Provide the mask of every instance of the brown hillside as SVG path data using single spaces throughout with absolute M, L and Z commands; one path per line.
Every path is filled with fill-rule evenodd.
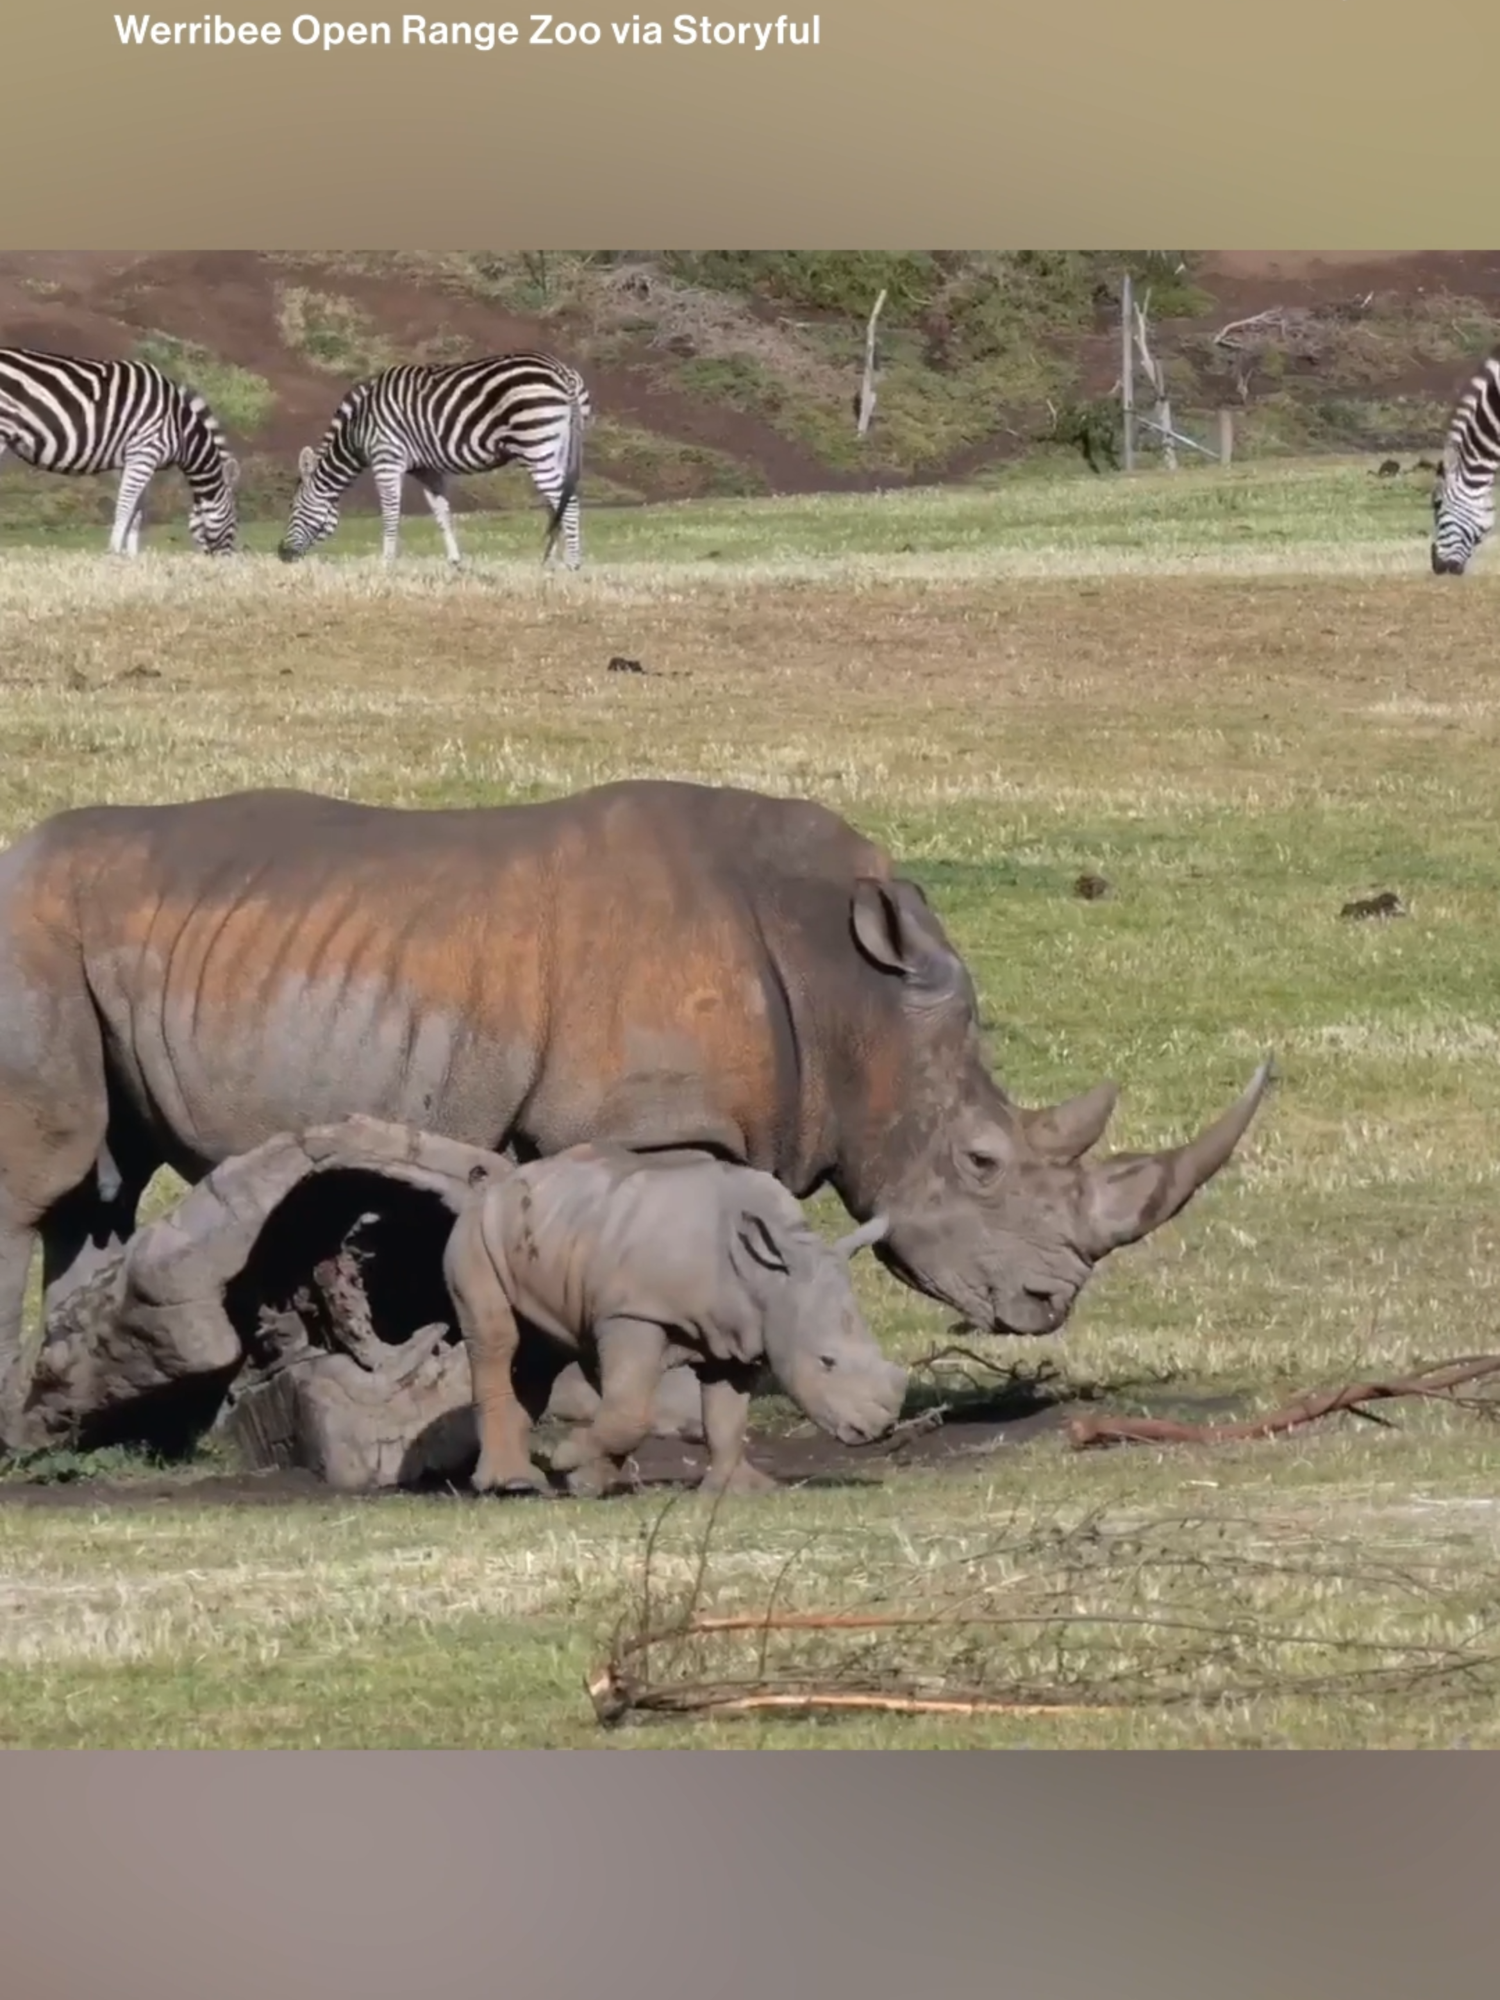
M 572 356 L 586 367 L 600 422 L 588 448 L 588 474 L 598 497 L 649 500 L 716 492 L 808 492 L 972 478 L 1058 438 L 1058 406 L 1105 405 L 1118 373 L 1118 335 L 1106 282 L 1049 304 L 1011 300 L 989 257 L 990 323 L 972 321 L 974 286 L 963 259 L 930 253 L 932 298 L 895 301 L 888 314 L 881 405 L 869 445 L 854 444 L 852 410 L 868 290 L 852 272 L 843 310 L 780 265 L 768 275 L 747 255 L 744 275 L 690 283 L 658 252 L 613 259 L 558 253 L 555 279 L 534 260 L 477 256 L 66 253 L 0 254 L 0 341 L 113 358 L 146 349 L 206 391 L 246 461 L 249 507 L 284 505 L 298 448 L 316 439 L 351 379 L 391 358 L 448 358 L 535 346 Z M 1436 443 L 1445 407 L 1500 329 L 1500 252 L 1387 254 L 1214 252 L 1190 259 L 1193 311 L 1160 320 L 1157 342 L 1170 367 L 1180 422 L 1226 401 L 1242 409 L 1245 449 L 1387 449 Z M 1212 337 L 1226 322 L 1285 307 L 1298 325 L 1237 375 Z M 952 346 L 959 307 L 971 310 L 967 349 Z M 483 482 L 465 482 L 467 504 L 495 499 Z

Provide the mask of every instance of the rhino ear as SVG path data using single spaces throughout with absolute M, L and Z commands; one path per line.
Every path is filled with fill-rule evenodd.
M 943 998 L 960 990 L 964 977 L 962 964 L 916 885 L 897 878 L 889 881 L 861 877 L 855 884 L 850 911 L 854 937 L 865 957 L 885 971 L 896 973 L 923 994 Z
M 737 1240 L 751 1260 L 762 1268 L 780 1275 L 789 1275 L 790 1264 L 773 1228 L 764 1215 L 748 1208 L 737 1218 L 735 1232 Z

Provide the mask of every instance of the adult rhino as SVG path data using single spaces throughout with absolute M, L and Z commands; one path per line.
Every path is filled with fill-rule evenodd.
M 799 1198 L 830 1182 L 856 1220 L 888 1219 L 877 1256 L 904 1280 L 986 1330 L 1040 1335 L 1059 1328 L 1097 1261 L 1168 1221 L 1232 1154 L 1267 1088 L 1264 1065 L 1234 1108 L 1184 1148 L 1085 1163 L 1113 1108 L 1112 1084 L 1056 1107 L 1022 1110 L 983 1065 L 973 981 L 917 886 L 897 876 L 888 855 L 822 806 L 725 788 L 640 780 L 527 806 L 438 811 L 384 809 L 281 790 L 169 805 L 83 808 L 55 815 L 0 855 L 0 1412 L 14 1400 L 27 1265 L 39 1233 L 48 1310 L 129 1234 L 145 1183 L 165 1163 L 189 1181 L 277 1134 L 361 1113 L 529 1159 L 593 1139 L 641 1150 L 695 1145 L 772 1173 Z

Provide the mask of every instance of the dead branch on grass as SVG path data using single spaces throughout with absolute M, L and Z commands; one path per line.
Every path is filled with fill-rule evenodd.
M 779 1603 L 802 1547 L 779 1567 L 763 1610 L 702 1610 L 716 1507 L 699 1544 L 685 1605 L 669 1617 L 653 1594 L 649 1572 L 669 1503 L 648 1533 L 646 1573 L 636 1618 L 622 1620 L 607 1658 L 585 1683 L 597 1720 L 606 1729 L 649 1717 L 840 1716 L 1023 1717 L 1239 1706 L 1257 1699 L 1340 1696 L 1361 1699 L 1493 1684 L 1500 1666 L 1493 1620 L 1468 1629 L 1457 1644 L 1405 1630 L 1390 1640 L 1298 1627 L 1263 1604 L 1266 1576 L 1307 1582 L 1316 1603 L 1330 1590 L 1400 1591 L 1409 1608 L 1440 1601 L 1418 1574 L 1355 1566 L 1317 1545 L 1304 1562 L 1277 1561 L 1225 1546 L 1223 1522 L 1177 1518 L 1113 1534 L 1092 1520 L 1068 1527 L 1046 1522 L 935 1564 L 912 1551 L 927 1606 L 891 1602 L 913 1586 L 909 1569 L 896 1586 L 876 1577 L 861 1602 L 800 1608 Z M 1213 1540 L 1212 1557 L 1179 1541 L 1185 1530 Z M 998 1559 L 1010 1573 L 985 1574 Z
M 1364 1406 L 1384 1400 L 1415 1398 L 1444 1401 L 1459 1407 L 1493 1414 L 1500 1405 L 1500 1397 L 1459 1397 L 1453 1392 L 1461 1386 L 1500 1374 L 1500 1357 L 1492 1354 L 1434 1366 L 1402 1378 L 1354 1382 L 1335 1390 L 1308 1393 L 1262 1418 L 1215 1424 L 1194 1424 L 1168 1419 L 1092 1416 L 1071 1418 L 1065 1432 L 1070 1448 L 1080 1450 L 1125 1443 L 1223 1443 L 1259 1440 L 1278 1436 L 1341 1412 L 1372 1415 Z

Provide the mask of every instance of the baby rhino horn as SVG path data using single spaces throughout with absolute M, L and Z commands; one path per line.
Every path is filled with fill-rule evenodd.
M 883 1216 L 876 1216 L 834 1243 L 833 1250 L 850 1260 L 862 1249 L 882 1240 L 889 1229 L 889 1219 Z
M 1269 1056 L 1259 1067 L 1243 1095 L 1221 1118 L 1185 1146 L 1150 1155 L 1114 1155 L 1089 1167 L 1084 1188 L 1081 1247 L 1095 1259 L 1138 1240 L 1174 1217 L 1199 1189 L 1225 1165 L 1248 1128 L 1270 1084 L 1272 1068 Z

